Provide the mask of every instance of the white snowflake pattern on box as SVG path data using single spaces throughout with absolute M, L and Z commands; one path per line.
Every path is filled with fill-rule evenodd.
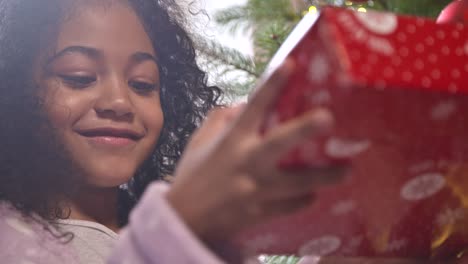
M 272 234 L 262 234 L 264 235 L 260 235 L 253 238 L 247 242 L 247 247 L 254 252 L 263 250 L 264 249 L 268 248 L 276 244 L 279 238 Z
M 337 138 L 330 138 L 327 142 L 325 146 L 325 152 L 329 157 L 336 158 L 350 158 L 359 154 L 370 148 L 371 144 L 370 140 L 348 140 Z
M 363 235 L 359 235 L 351 238 L 341 251 L 346 254 L 349 254 L 355 252 L 357 248 L 361 246 L 361 245 L 364 240 L 364 236 Z
M 407 239 L 402 238 L 404 239 L 399 239 L 390 241 L 387 245 L 386 249 L 384 250 L 387 252 L 392 252 L 401 250 L 408 245 L 408 243 Z
M 327 59 L 324 55 L 319 54 L 315 54 L 312 58 L 310 62 L 308 72 L 308 76 L 310 81 L 315 82 L 322 83 L 326 81 L 329 76 L 331 72 L 331 69 L 329 63 Z
M 442 226 L 451 225 L 464 218 L 465 216 L 465 211 L 463 208 L 459 208 L 455 209 L 447 208 L 447 209 L 443 211 L 438 215 L 437 214 L 436 220 L 437 224 L 442 227 Z
M 336 203 L 331 209 L 331 213 L 338 216 L 346 214 L 356 209 L 357 205 L 355 201 L 351 200 L 344 200 Z
M 341 240 L 339 237 L 330 235 L 328 236 L 324 236 L 320 238 L 316 239 L 315 239 L 304 244 L 299 250 L 299 255 L 302 256 L 310 255 L 317 256 L 324 256 L 332 253 L 339 249 L 341 245 Z
M 410 201 L 416 201 L 420 200 L 425 199 L 434 195 L 444 188 L 445 184 L 445 180 L 443 175 L 439 173 L 427 173 L 409 180 L 403 187 L 400 194 L 403 199 Z
M 364 26 L 370 31 L 376 34 L 380 34 L 385 35 L 393 33 L 397 29 L 398 25 L 398 21 L 396 15 L 389 13 L 383 13 L 370 11 L 365 13 L 361 12 L 355 13 L 357 18 L 362 24 Z
M 455 114 L 457 107 L 456 103 L 453 101 L 442 101 L 444 102 L 440 102 L 436 105 L 435 105 L 431 111 L 431 118 L 436 121 L 440 121 L 448 119 L 448 118 L 454 114 Z

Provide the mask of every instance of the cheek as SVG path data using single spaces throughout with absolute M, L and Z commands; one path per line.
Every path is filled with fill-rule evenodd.
M 142 118 L 143 118 L 148 135 L 151 141 L 151 145 L 154 147 L 160 136 L 161 131 L 164 124 L 164 117 L 163 112 L 159 103 L 158 101 L 158 104 L 154 105 L 154 104 L 150 107 L 144 108 L 148 111 L 143 111 L 142 114 Z
M 152 131 L 153 131 L 155 138 L 155 143 L 157 142 L 160 136 L 161 131 L 164 124 L 164 116 L 162 111 L 160 110 L 157 114 L 153 114 L 151 117 L 152 122 L 151 122 L 150 126 Z
M 63 105 L 62 105 L 56 103 L 52 104 L 48 104 L 46 107 L 46 113 L 51 125 L 56 129 L 62 130 L 70 121 L 71 116 L 72 114 L 71 109 Z
M 52 93 L 49 93 L 44 102 L 45 104 L 45 110 L 48 118 L 51 123 L 55 128 L 59 129 L 63 129 L 73 124 L 74 120 L 78 119 L 82 112 L 84 112 L 86 108 L 86 104 L 87 100 L 81 96 L 76 94 L 74 95 L 70 95 L 63 91 L 57 90 Z
M 59 87 L 54 87 L 56 86 L 49 83 L 47 83 L 42 91 L 41 96 L 44 102 L 44 109 L 47 117 L 53 126 L 57 129 L 65 125 L 69 119 L 71 115 L 71 107 L 67 104 L 66 97 Z

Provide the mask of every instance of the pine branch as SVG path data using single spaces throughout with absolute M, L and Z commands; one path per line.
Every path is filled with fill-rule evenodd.
M 295 20 L 297 17 L 292 7 L 290 0 L 267 0 L 269 1 L 261 0 L 248 0 L 247 7 L 250 12 L 250 15 L 253 21 L 257 23 L 264 21 L 264 22 L 277 20 L 279 18 L 289 20 Z
M 208 40 L 203 41 L 199 41 L 197 45 L 197 50 L 213 64 L 218 64 L 226 66 L 233 69 L 242 71 L 252 76 L 253 77 L 258 78 L 262 74 L 258 72 L 256 66 L 254 59 L 249 56 L 247 56 L 236 50 L 231 48 L 226 47 L 214 41 Z
M 387 0 L 374 0 L 374 2 L 375 2 L 383 8 L 383 10 L 390 11 L 390 7 Z
M 267 24 L 278 19 L 281 19 L 287 22 L 297 22 L 302 18 L 297 14 L 296 14 L 291 5 L 290 0 L 271 0 L 267 1 L 263 0 L 249 0 L 245 6 L 240 6 L 238 5 L 223 9 L 215 13 L 214 18 L 215 22 L 222 26 L 227 27 L 230 33 L 234 33 L 241 28 L 245 33 L 248 29 L 257 30 L 263 24 Z
M 453 0 L 419 0 L 415 1 L 401 0 L 387 0 L 390 7 L 391 11 L 403 14 L 431 17 L 433 18 L 437 16 L 443 8 Z
M 218 25 L 224 26 L 228 28 L 231 34 L 234 34 L 237 30 L 242 29 L 245 33 L 251 25 L 250 12 L 246 6 L 234 6 L 232 7 L 226 8 L 219 11 L 214 14 L 214 20 Z

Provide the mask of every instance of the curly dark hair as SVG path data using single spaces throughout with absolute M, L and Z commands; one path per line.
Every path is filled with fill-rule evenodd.
M 76 179 L 71 178 L 72 163 L 67 157 L 63 147 L 57 143 L 38 95 L 38 86 L 33 79 L 33 66 L 38 60 L 38 54 L 54 45 L 52 41 L 56 39 L 59 26 L 70 9 L 87 1 L 81 0 L 0 0 L 0 147 L 0 200 L 8 202 L 26 215 L 36 213 L 46 220 L 51 220 L 65 217 L 59 198 L 68 196 Z M 194 43 L 186 29 L 187 19 L 175 0 L 128 0 L 123 1 L 130 6 L 141 20 L 157 54 L 161 79 L 161 102 L 165 121 L 158 143 L 153 152 L 143 164 L 120 194 L 119 209 L 119 219 L 122 225 L 126 223 L 129 212 L 150 182 L 162 179 L 173 172 L 176 164 L 190 137 L 210 109 L 217 105 L 222 92 L 218 87 L 207 85 L 207 75 L 197 64 Z M 118 0 L 100 1 L 95 2 L 110 2 Z

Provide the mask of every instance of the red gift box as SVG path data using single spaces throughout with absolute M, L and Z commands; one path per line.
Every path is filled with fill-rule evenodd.
M 362 13 L 344 9 L 328 8 L 317 14 L 308 14 L 299 24 L 272 60 L 269 69 L 274 70 L 287 56 L 295 58 L 297 68 L 264 125 L 266 131 L 315 107 L 326 107 L 333 112 L 336 124 L 332 132 L 319 138 L 314 138 L 294 150 L 280 164 L 285 168 L 334 164 L 344 161 L 351 162 L 351 172 L 342 184 L 316 190 L 317 198 L 310 207 L 294 215 L 281 218 L 243 233 L 238 239 L 247 252 L 258 253 L 312 255 L 406 257 L 442 259 L 453 256 L 468 248 L 468 29 L 462 24 L 436 24 L 432 20 L 377 12 Z

